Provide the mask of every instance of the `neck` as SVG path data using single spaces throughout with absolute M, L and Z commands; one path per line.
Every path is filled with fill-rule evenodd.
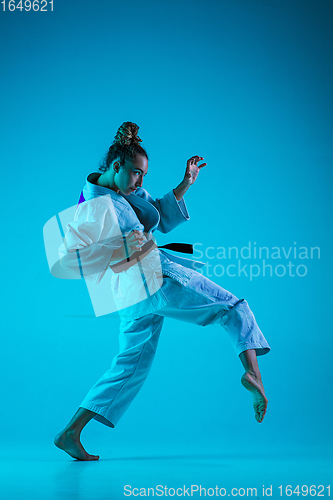
M 97 180 L 97 184 L 103 187 L 106 187 L 118 193 L 119 193 L 119 189 L 116 185 L 114 181 L 114 176 L 112 171 L 107 171 L 100 175 L 98 179 Z

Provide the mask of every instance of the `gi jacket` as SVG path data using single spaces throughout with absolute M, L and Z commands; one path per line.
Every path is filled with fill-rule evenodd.
M 113 251 L 123 246 L 125 237 L 133 230 L 145 232 L 146 242 L 153 238 L 153 232 L 157 229 L 165 234 L 190 218 L 183 198 L 178 202 L 172 190 L 161 198 L 154 200 L 145 189 L 139 188 L 130 195 L 119 194 L 112 190 L 95 184 L 100 173 L 95 172 L 88 175 L 73 222 L 67 223 L 67 231 L 59 251 L 62 267 L 69 272 L 79 272 L 85 278 L 90 292 L 93 283 L 95 287 L 106 280 L 111 283 L 112 301 L 110 298 L 110 309 L 119 311 L 123 310 L 122 314 L 137 317 L 153 312 L 169 303 L 163 292 L 163 274 L 168 275 L 185 285 L 192 275 L 192 270 L 202 266 L 202 263 L 170 254 L 160 249 L 155 248 L 137 264 L 116 275 L 110 268 Z M 109 278 L 104 277 L 107 273 Z

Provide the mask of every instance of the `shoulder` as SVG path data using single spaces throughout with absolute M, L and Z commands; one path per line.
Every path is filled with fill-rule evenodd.
M 90 218 L 95 220 L 103 216 L 107 212 L 114 212 L 114 205 L 112 202 L 110 195 L 106 194 L 108 195 L 103 195 L 88 199 L 78 205 L 76 215 L 77 213 L 77 217 L 81 216 L 90 219 Z

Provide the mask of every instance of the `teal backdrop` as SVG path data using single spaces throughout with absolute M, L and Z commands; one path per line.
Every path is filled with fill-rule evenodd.
M 102 442 L 109 449 L 141 454 L 155 450 L 199 453 L 230 450 L 249 454 L 268 449 L 277 456 L 296 449 L 300 454 L 327 453 L 332 445 L 332 257 L 332 42 L 332 2 L 327 0 L 211 0 L 96 2 L 54 0 L 54 12 L 13 11 L 0 11 L 1 77 L 2 266 L 1 363 L 2 409 L 0 415 L 3 443 L 22 451 L 25 445 L 53 447 L 53 437 L 64 427 L 91 386 L 108 369 L 118 347 L 118 315 L 95 317 L 85 282 L 59 280 L 50 275 L 44 248 L 43 225 L 54 215 L 76 204 L 88 173 L 95 171 L 123 121 L 135 122 L 149 156 L 149 169 L 143 185 L 154 197 L 161 197 L 182 180 L 188 157 L 202 155 L 207 164 L 185 197 L 191 220 L 169 234 L 155 233 L 159 244 L 177 241 L 196 244 L 196 258 L 209 263 L 210 279 L 248 302 L 272 350 L 259 360 L 269 405 L 264 422 L 259 425 L 254 418 L 250 395 L 239 385 L 243 368 L 218 325 L 204 328 L 166 319 L 154 365 L 144 387 L 115 430 L 92 420 L 84 431 L 88 450 Z M 267 247 L 259 257 L 259 247 Z

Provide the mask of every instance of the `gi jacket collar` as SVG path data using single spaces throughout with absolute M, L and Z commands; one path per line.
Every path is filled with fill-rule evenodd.
M 111 198 L 116 208 L 121 209 L 121 205 L 128 207 L 128 203 L 131 206 L 140 222 L 142 223 L 146 232 L 154 232 L 160 223 L 160 214 L 156 207 L 148 201 L 149 193 L 143 188 L 139 188 L 133 193 L 126 195 L 122 193 L 118 194 L 113 190 L 96 184 L 97 179 L 101 174 L 98 172 L 93 172 L 87 176 L 86 183 L 83 190 L 83 196 L 85 201 L 100 196 L 110 195 Z

